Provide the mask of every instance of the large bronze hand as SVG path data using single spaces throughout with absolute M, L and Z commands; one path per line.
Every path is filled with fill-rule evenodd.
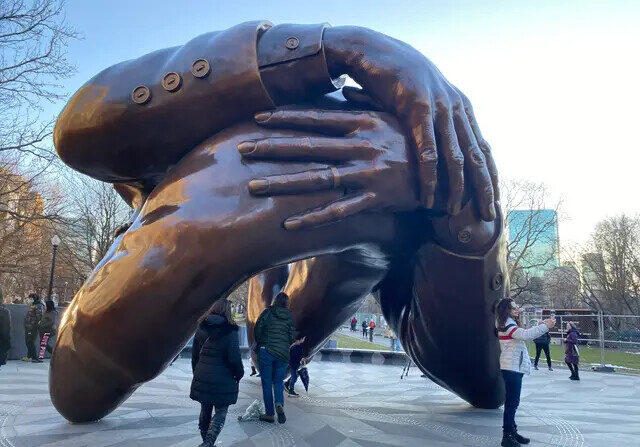
M 326 29 L 323 38 L 328 67 L 333 77 L 347 73 L 389 112 L 393 113 L 405 127 L 417 151 L 422 202 L 428 209 L 433 206 L 437 180 L 437 164 L 444 164 L 448 175 L 448 212 L 453 215 L 460 211 L 463 202 L 464 172 L 469 175 L 480 214 L 483 219 L 490 221 L 496 217 L 494 202 L 499 199 L 497 172 L 488 144 L 483 138 L 473 112 L 470 101 L 442 75 L 435 65 L 419 52 L 407 44 L 380 33 L 362 27 L 343 26 Z M 345 96 L 352 97 L 352 91 L 344 89 Z
M 248 184 L 252 194 L 273 196 L 287 194 L 302 194 L 327 189 L 339 189 L 345 192 L 344 197 L 320 208 L 287 219 L 284 223 L 285 229 L 294 230 L 335 222 L 362 211 L 407 211 L 417 208 L 419 204 L 412 174 L 404 151 L 398 149 L 406 144 L 397 123 L 390 115 L 373 112 L 306 109 L 288 107 L 261 114 L 259 123 L 265 127 L 315 132 L 316 136 L 285 138 L 273 138 L 244 141 L 237 147 L 246 160 L 269 160 L 278 162 L 305 161 L 318 161 L 331 164 L 331 169 L 311 169 L 291 175 L 278 175 L 253 180 Z

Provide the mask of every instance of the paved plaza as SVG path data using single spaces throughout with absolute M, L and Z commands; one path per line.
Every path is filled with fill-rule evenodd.
M 237 421 L 237 417 L 255 399 L 260 397 L 259 378 L 245 376 L 242 382 L 238 404 L 230 409 L 226 425 L 217 445 L 243 447 L 295 446 L 308 447 L 457 446 L 498 446 L 500 441 L 501 410 L 475 410 L 460 399 L 420 376 L 414 367 L 407 378 L 400 380 L 402 367 L 334 362 L 314 362 L 310 365 L 311 389 L 299 399 L 288 399 L 286 405 L 288 420 L 285 425 Z M 0 447 L 77 447 L 88 446 L 191 447 L 200 444 L 197 428 L 198 404 L 188 398 L 191 376 L 189 360 L 180 359 L 155 380 L 143 386 L 114 413 L 98 423 L 76 425 L 68 424 L 52 407 L 47 390 L 48 363 L 38 365 L 14 361 L 0 368 Z M 533 446 L 640 446 L 640 377 L 584 372 L 580 383 L 569 381 L 566 368 L 551 372 L 542 369 L 526 379 L 518 421 L 521 432 L 534 438 Z

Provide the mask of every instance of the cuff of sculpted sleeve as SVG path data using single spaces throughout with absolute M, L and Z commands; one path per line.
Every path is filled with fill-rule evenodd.
M 272 27 L 262 34 L 258 42 L 258 62 L 263 83 L 274 102 L 278 105 L 288 104 L 320 96 L 340 88 L 344 83 L 344 78 L 332 79 L 328 69 L 322 40 L 324 31 L 329 25 L 325 24 L 302 25 L 292 24 L 283 24 Z
M 496 243 L 501 237 L 503 230 L 502 214 L 500 207 L 495 207 L 498 215 L 493 222 L 485 222 L 476 215 L 473 202 L 469 201 L 463 208 L 457 216 L 446 215 L 432 219 L 433 239 L 441 246 L 449 251 L 460 255 L 471 256 L 484 256 Z

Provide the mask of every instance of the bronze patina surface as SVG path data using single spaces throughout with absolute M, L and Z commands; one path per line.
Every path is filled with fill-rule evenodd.
M 198 37 L 183 46 L 163 50 L 111 67 L 94 77 L 72 97 L 55 126 L 55 144 L 60 157 L 73 168 L 113 185 L 136 212 L 74 299 L 62 320 L 50 372 L 51 400 L 63 416 L 74 422 L 97 420 L 111 412 L 141 384 L 159 374 L 183 346 L 210 305 L 252 276 L 247 317 L 250 340 L 255 319 L 280 286 L 289 294 L 296 324 L 305 339 L 306 354 L 310 356 L 371 291 L 378 291 L 384 315 L 412 359 L 432 379 L 478 407 L 496 408 L 504 398 L 498 360 L 499 348 L 494 332 L 493 304 L 505 293 L 502 215 L 497 200 L 497 173 L 486 142 L 482 138 L 468 100 L 421 54 L 402 42 L 364 28 L 320 25 L 271 25 L 267 22 L 252 22 Z M 341 74 L 351 75 L 365 90 L 342 89 L 347 102 L 322 96 L 339 87 Z

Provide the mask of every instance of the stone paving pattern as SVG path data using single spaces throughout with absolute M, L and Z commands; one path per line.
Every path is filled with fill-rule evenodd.
M 310 366 L 311 388 L 298 399 L 286 399 L 288 421 L 284 425 L 237 421 L 237 417 L 255 399 L 261 396 L 259 378 L 245 376 L 242 382 L 238 404 L 230 409 L 228 419 L 217 445 L 242 447 L 295 446 L 307 447 L 458 446 L 498 446 L 500 441 L 501 410 L 477 410 L 420 375 L 415 367 L 411 368 L 408 378 L 399 379 L 403 367 L 331 362 L 313 362 Z M 190 364 L 187 359 L 180 359 L 160 376 L 142 387 L 114 413 L 98 423 L 74 425 L 68 423 L 52 408 L 47 389 L 48 363 L 34 364 L 13 361 L 0 368 L 0 447 L 77 447 L 88 446 L 191 447 L 200 444 L 197 428 L 199 405 L 188 398 L 191 377 Z M 552 372 L 541 370 L 526 378 L 518 420 L 520 431 L 534 439 L 532 446 L 640 446 L 640 377 L 584 372 L 582 382 L 569 382 L 566 368 Z

